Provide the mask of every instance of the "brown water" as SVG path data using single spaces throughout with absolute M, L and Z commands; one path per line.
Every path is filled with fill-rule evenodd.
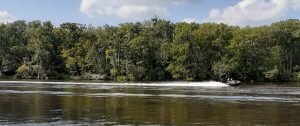
M 98 84 L 72 83 L 34 83 L 34 84 L 19 82 L 10 83 L 0 82 L 0 125 L 104 125 L 280 125 L 284 126 L 291 125 L 300 126 L 300 84 L 295 83 L 242 85 L 238 87 L 223 87 L 222 85 L 210 87 L 203 87 L 203 83 L 199 83 L 200 87 L 195 83 L 185 86 L 179 85 L 188 83 L 180 82 L 175 83 L 173 87 L 171 82 L 167 84 L 161 83 L 135 84 L 137 85 L 109 83 Z

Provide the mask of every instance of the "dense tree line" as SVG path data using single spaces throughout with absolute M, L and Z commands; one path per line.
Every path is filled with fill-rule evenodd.
M 75 23 L 64 23 L 57 27 L 53 26 L 50 22 L 32 21 L 27 23 L 26 21 L 16 21 L 12 23 L 0 24 L 0 76 L 3 78 L 8 77 L 36 79 L 61 78 L 98 79 L 125 80 L 138 81 L 179 80 L 219 80 L 230 77 L 246 81 L 281 81 L 293 79 L 300 79 L 300 21 L 292 19 L 275 23 L 268 26 L 252 27 L 246 27 L 230 26 L 225 24 L 209 23 L 198 24 L 196 23 L 172 23 L 169 21 L 157 18 L 153 18 L 144 22 L 126 23 L 115 26 L 106 25 L 99 27 L 88 26 Z

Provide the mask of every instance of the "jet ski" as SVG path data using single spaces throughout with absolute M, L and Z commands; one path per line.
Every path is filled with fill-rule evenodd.
M 234 80 L 231 79 L 227 80 L 226 84 L 230 86 L 240 86 L 238 85 L 242 84 L 242 82 L 238 80 Z

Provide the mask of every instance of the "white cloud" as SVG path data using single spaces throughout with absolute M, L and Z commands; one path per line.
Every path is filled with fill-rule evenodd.
M 185 18 L 184 17 L 183 22 L 190 23 L 197 22 L 197 19 L 193 18 Z
M 295 10 L 300 10 L 300 0 L 292 0 L 292 8 Z
M 151 17 L 155 15 L 161 16 L 164 17 L 170 15 L 170 13 L 168 10 L 168 6 L 177 6 L 182 5 L 188 3 L 192 3 L 200 1 L 201 0 L 82 0 L 80 7 L 80 11 L 85 14 L 89 17 L 92 18 L 104 16 L 114 17 L 118 18 L 129 19 L 142 19 Z
M 15 19 L 16 21 L 16 18 L 8 13 L 7 11 L 0 11 L 0 23 L 4 23 L 13 22 Z
M 230 24 L 235 25 L 255 25 L 259 24 L 263 22 L 273 21 L 279 19 L 287 13 L 291 11 L 295 11 L 300 10 L 300 0 L 241 0 L 241 1 L 236 4 L 236 5 L 225 8 L 224 10 L 214 9 L 211 10 L 208 17 L 203 21 L 217 22 L 221 22 Z

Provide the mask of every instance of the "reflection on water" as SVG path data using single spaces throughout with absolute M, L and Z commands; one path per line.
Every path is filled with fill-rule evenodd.
M 204 87 L 201 83 L 196 83 L 201 86 L 182 86 L 183 83 L 175 83 L 172 87 L 172 83 L 156 83 L 129 85 L 131 84 L 102 83 L 104 84 L 69 83 L 60 84 L 59 82 L 51 83 L 26 83 L 17 82 L 13 83 L 0 83 L 0 125 L 73 125 L 77 124 L 82 125 L 178 125 L 276 125 L 300 125 L 300 87 L 295 84 L 284 84 L 276 85 L 272 84 L 248 85 L 237 87 L 213 86 Z M 158 86 L 162 84 L 165 86 Z

